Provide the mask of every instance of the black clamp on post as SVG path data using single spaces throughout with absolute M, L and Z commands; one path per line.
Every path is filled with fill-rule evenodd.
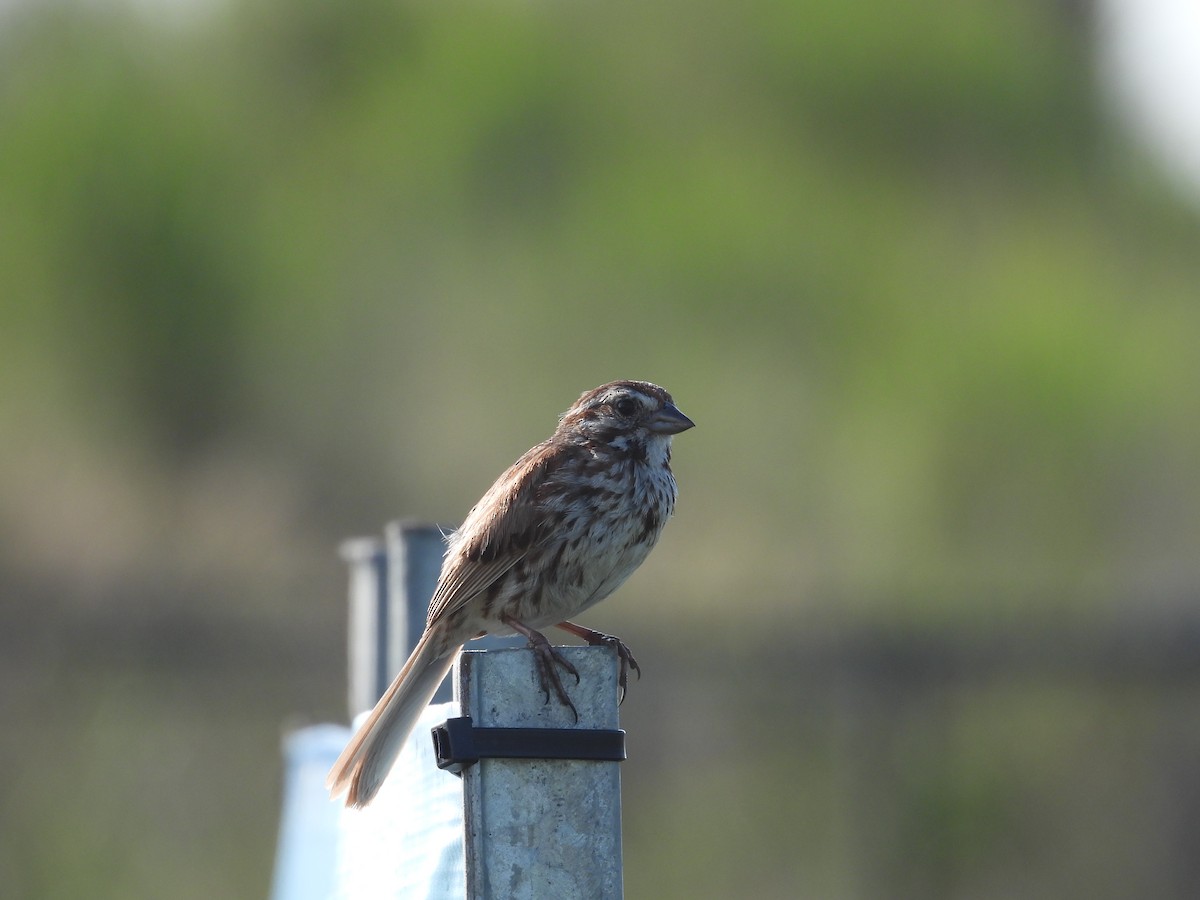
M 450 718 L 432 729 L 438 768 L 460 775 L 467 768 L 484 758 L 529 759 L 559 759 L 601 761 L 622 761 L 626 759 L 625 732 L 620 729 L 511 728 L 474 726 L 470 717 Z

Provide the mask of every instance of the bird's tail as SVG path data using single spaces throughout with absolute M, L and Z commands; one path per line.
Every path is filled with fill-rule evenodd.
M 427 629 L 404 666 L 344 750 L 327 777 L 326 785 L 334 798 L 347 792 L 347 806 L 364 807 L 374 798 L 421 714 L 432 698 L 462 648 L 444 651 L 439 633 Z

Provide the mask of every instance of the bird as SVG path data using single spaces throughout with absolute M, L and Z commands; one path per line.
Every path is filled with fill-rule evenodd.
M 425 629 L 403 667 L 333 765 L 326 783 L 333 799 L 345 794 L 347 807 L 363 808 L 375 797 L 417 721 L 468 640 L 488 634 L 522 634 L 534 652 L 546 703 L 551 695 L 578 716 L 557 670 L 580 676 L 539 630 L 553 625 L 591 644 L 612 646 L 618 651 L 620 696 L 623 700 L 630 668 L 641 677 L 636 659 L 620 639 L 568 621 L 614 592 L 647 557 L 674 511 L 678 490 L 670 465 L 673 436 L 695 426 L 662 387 L 646 381 L 614 381 L 585 392 L 561 417 L 552 435 L 526 452 L 498 478 L 448 538 L 446 554 L 430 604 Z

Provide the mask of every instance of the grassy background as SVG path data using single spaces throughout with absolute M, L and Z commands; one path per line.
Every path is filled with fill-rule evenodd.
M 901 7 L 883 2 L 451 4 L 250 0 L 168 18 L 92 3 L 48 3 L 6 16 L 0 44 L 0 759 L 0 882 L 7 897 L 261 897 L 268 889 L 279 807 L 279 737 L 288 723 L 344 716 L 344 576 L 335 545 L 399 516 L 451 521 L 585 389 L 617 377 L 660 381 L 699 426 L 676 442 L 681 503 L 658 551 L 631 583 L 586 620 L 629 640 L 647 672 L 622 709 L 633 753 L 624 771 L 628 895 L 795 897 L 1194 896 L 1200 877 L 1191 852 L 1199 804 L 1195 605 L 1200 521 L 1197 218 L 1130 156 L 1094 93 L 1087 4 L 974 0 Z

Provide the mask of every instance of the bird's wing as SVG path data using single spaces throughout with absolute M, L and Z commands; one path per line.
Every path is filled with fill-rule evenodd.
M 539 499 L 539 490 L 562 462 L 566 448 L 548 441 L 531 449 L 502 475 L 470 512 L 459 531 L 429 606 L 428 625 L 458 610 L 492 585 L 531 551 L 543 547 L 556 539 L 556 529 L 547 521 Z

